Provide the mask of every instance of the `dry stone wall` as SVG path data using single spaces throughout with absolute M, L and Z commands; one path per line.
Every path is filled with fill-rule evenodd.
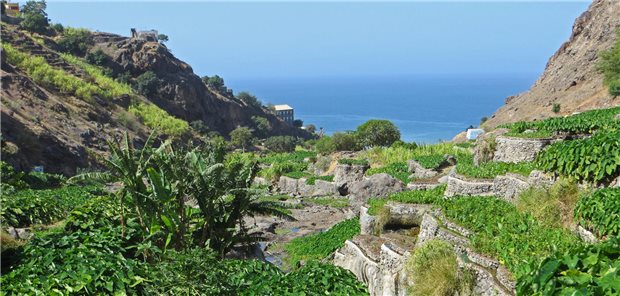
M 496 145 L 493 157 L 493 161 L 500 162 L 508 162 L 512 163 L 523 162 L 529 162 L 535 160 L 536 156 L 548 145 L 552 143 L 554 139 L 534 139 L 518 138 L 502 136 L 499 136 L 495 138 Z

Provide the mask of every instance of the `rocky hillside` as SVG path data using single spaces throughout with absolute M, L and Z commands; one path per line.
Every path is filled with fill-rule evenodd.
M 117 83 L 107 77 L 98 77 L 87 69 L 88 64 L 70 61 L 60 53 L 57 34 L 33 35 L 20 30 L 15 26 L 2 23 L 2 43 L 15 49 L 22 56 L 42 58 L 37 66 L 23 64 L 18 67 L 15 62 L 11 63 L 4 48 L 2 52 L 2 118 L 2 158 L 20 170 L 30 171 L 34 166 L 43 165 L 46 171 L 71 175 L 80 167 L 96 167 L 98 156 L 106 155 L 107 141 L 119 136 L 126 131 L 138 142 L 143 141 L 151 130 L 143 119 L 128 111 L 130 105 L 140 104 L 155 105 L 167 113 L 188 123 L 202 121 L 209 130 L 227 136 L 229 132 L 239 126 L 255 127 L 251 117 L 256 116 L 264 117 L 271 123 L 271 135 L 289 135 L 309 137 L 308 133 L 284 123 L 263 109 L 247 105 L 227 92 L 209 89 L 199 76 L 194 74 L 190 66 L 174 57 L 164 45 L 105 33 L 92 33 L 89 38 L 87 51 L 92 53 L 101 49 L 105 54 L 103 69 L 112 69 L 105 76 L 117 77 L 123 75 L 132 81 L 149 70 L 156 75 L 158 82 L 154 91 L 147 97 L 130 90 L 112 90 L 108 85 Z M 84 95 L 78 90 L 68 90 L 58 86 L 62 83 L 69 84 L 66 80 L 52 80 L 52 71 L 92 91 L 107 94 Z M 188 139 L 197 138 L 197 132 L 190 130 L 181 136 Z M 45 75 L 40 73 L 43 68 L 48 69 Z M 105 79 L 112 81 L 107 84 L 100 82 Z
M 549 60 L 542 75 L 529 91 L 506 98 L 506 104 L 493 114 L 483 126 L 491 128 L 504 123 L 526 120 L 535 120 L 559 115 L 552 111 L 553 104 L 560 104 L 560 115 L 566 115 L 576 112 L 592 109 L 610 107 L 620 105 L 620 98 L 615 98 L 610 95 L 603 83 L 603 75 L 597 71 L 597 64 L 599 57 L 599 52 L 610 49 L 616 38 L 616 32 L 620 27 L 620 2 L 616 0 L 595 0 L 586 12 L 576 19 L 571 36 Z

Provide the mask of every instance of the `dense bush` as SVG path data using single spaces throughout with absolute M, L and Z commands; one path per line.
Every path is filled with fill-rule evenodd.
M 49 25 L 49 21 L 47 17 L 47 13 L 45 11 L 46 7 L 46 3 L 44 0 L 42 1 L 29 0 L 21 7 L 21 12 L 23 19 L 20 23 L 20 27 L 31 32 L 45 33 Z
M 247 127 L 238 127 L 229 133 L 230 141 L 233 146 L 244 150 L 252 146 L 253 138 L 254 140 L 253 134 L 253 130 Z
M 134 81 L 134 86 L 138 93 L 148 97 L 156 93 L 157 89 L 161 83 L 159 79 L 153 71 L 147 71 L 136 78 L 135 83 Z
M 153 104 L 140 103 L 129 107 L 128 111 L 142 120 L 144 124 L 154 129 L 161 133 L 169 135 L 180 135 L 186 133 L 189 129 L 189 124 L 185 121 L 172 116 L 162 109 Z
M 302 150 L 289 153 L 273 153 L 266 155 L 268 156 L 263 157 L 258 160 L 260 163 L 271 164 L 281 163 L 286 162 L 303 163 L 306 158 L 316 157 L 316 153 L 311 151 L 305 151 Z
M 413 296 L 418 295 L 422 296 L 431 295 L 473 295 L 474 276 L 468 272 L 460 270 L 454 248 L 448 243 L 441 240 L 430 240 L 420 247 L 414 250 L 412 255 L 406 262 L 406 269 L 409 279 L 414 285 L 408 289 L 408 294 Z
M 585 195 L 580 198 L 576 206 L 574 214 L 576 219 L 580 225 L 597 233 L 599 237 L 608 236 L 620 236 L 620 188 L 606 188 L 597 190 L 590 194 Z
M 305 261 L 315 259 L 319 260 L 323 259 L 341 247 L 346 240 L 351 238 L 360 233 L 359 219 L 354 218 L 340 222 L 327 231 L 302 237 L 295 238 L 285 245 L 284 248 L 289 255 L 289 261 L 293 267 L 301 260 Z
M 537 167 L 535 163 L 529 162 L 510 163 L 500 162 L 485 162 L 476 167 L 473 163 L 473 157 L 470 155 L 461 155 L 457 157 L 456 172 L 467 177 L 491 179 L 499 175 L 503 175 L 507 173 L 515 173 L 527 176 Z
M 540 262 L 533 262 L 529 267 L 530 271 L 519 278 L 517 288 L 517 295 L 620 295 L 620 239 L 612 236 L 608 241 L 595 245 L 589 245 L 565 252 L 561 252 Z
M 379 146 L 390 146 L 396 141 L 400 139 L 400 132 L 398 128 L 391 122 L 387 120 L 370 120 L 357 127 L 357 133 L 361 145 L 366 147 Z
M 225 86 L 223 78 L 217 75 L 216 75 L 209 77 L 210 76 L 206 76 L 202 77 L 203 82 L 208 86 L 217 90 L 219 90 L 223 88 Z
M 315 150 L 320 154 L 326 155 L 336 151 L 335 143 L 334 142 L 331 136 L 323 136 L 316 141 L 315 146 Z
M 551 145 L 538 155 L 537 162 L 544 170 L 581 180 L 598 183 L 611 181 L 620 174 L 620 131 L 610 132 L 603 132 L 601 131 L 588 138 L 584 139 L 558 142 Z
M 334 133 L 331 139 L 333 143 L 335 151 L 357 151 L 362 149 L 358 137 L 356 133 L 347 132 L 345 133 Z
M 418 147 L 418 145 L 414 142 L 412 142 L 408 143 L 401 140 L 397 140 L 389 147 L 393 148 L 397 148 L 414 149 Z
M 620 29 L 617 32 L 617 37 L 613 47 L 606 51 L 600 53 L 600 61 L 598 66 L 600 71 L 604 74 L 604 82 L 608 87 L 609 93 L 614 96 L 620 95 Z
M 260 137 L 264 137 L 268 136 L 272 129 L 272 127 L 270 123 L 267 118 L 259 116 L 252 116 L 251 120 L 253 121 L 255 127 L 257 132 Z
M 81 28 L 74 28 L 68 27 L 64 29 L 62 37 L 57 42 L 59 49 L 63 52 L 77 55 L 82 56 L 86 53 L 91 44 L 91 40 L 90 39 L 91 33 L 89 30 Z
M 32 56 L 22 52 L 14 48 L 9 44 L 3 43 L 2 46 L 7 57 L 7 61 L 11 64 L 24 71 L 36 82 L 44 85 L 53 87 L 64 93 L 71 94 L 88 102 L 92 102 L 92 96 L 96 94 L 103 96 L 103 92 L 100 88 L 77 77 L 69 74 L 62 70 L 54 68 L 47 63 L 44 58 Z
M 385 166 L 377 168 L 371 168 L 366 171 L 366 175 L 369 176 L 376 174 L 382 173 L 386 173 L 391 176 L 401 181 L 406 184 L 409 183 L 409 177 L 410 173 L 408 171 L 408 167 L 406 163 L 392 163 Z
M 97 51 L 87 53 L 85 59 L 88 63 L 99 66 L 103 66 L 107 59 L 107 55 L 100 49 L 95 50 Z
M 53 188 L 61 186 L 66 179 L 63 175 L 38 172 L 32 172 L 23 175 L 22 180 L 27 184 L 29 188 L 34 189 L 44 189 Z
M 243 92 L 239 92 L 236 96 L 237 99 L 243 102 L 249 106 L 252 106 L 256 108 L 260 108 L 262 107 L 262 103 L 258 100 L 256 96 L 253 95 L 248 92 L 242 91 Z M 223 86 L 223 82 L 222 80 L 222 84 Z
M 265 147 L 271 151 L 276 152 L 293 152 L 298 142 L 296 138 L 291 136 L 274 136 L 266 139 L 264 143 Z
M 419 155 L 421 156 L 416 156 L 412 158 L 425 168 L 430 169 L 436 169 L 440 167 L 445 161 L 445 159 L 444 155 Z
M 35 190 L 29 189 L 18 191 L 12 194 L 2 194 L 2 208 L 1 212 L 3 225 L 17 227 L 26 227 L 35 224 L 49 224 L 64 218 L 68 213 L 76 207 L 93 198 L 95 194 L 101 191 L 95 187 L 78 187 L 70 186 L 56 189 Z

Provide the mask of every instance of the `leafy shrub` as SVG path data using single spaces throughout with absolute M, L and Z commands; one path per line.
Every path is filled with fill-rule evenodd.
M 160 84 L 160 80 L 153 71 L 147 71 L 136 78 L 134 85 L 135 89 L 141 94 L 148 97 L 154 94 L 157 90 Z
M 186 133 L 189 129 L 189 124 L 185 121 L 169 115 L 166 111 L 153 104 L 139 103 L 129 107 L 128 111 L 132 114 L 140 118 L 144 123 L 146 125 L 164 134 L 171 135 L 180 135 Z
M 607 188 L 594 191 L 593 193 L 582 196 L 579 200 L 575 208 L 574 214 L 576 219 L 580 225 L 597 233 L 600 237 L 605 236 L 616 236 L 620 235 L 620 188 Z
M 45 11 L 46 7 L 46 1 L 38 1 L 30 0 L 22 7 L 21 12 L 23 19 L 20 23 L 20 27 L 26 30 L 31 32 L 44 33 L 49 25 L 47 15 Z
M 560 175 L 571 177 L 577 179 L 597 183 L 609 181 L 616 177 L 620 174 L 620 131 L 614 132 L 599 132 L 588 138 L 584 139 L 558 142 L 551 145 L 537 156 L 537 162 L 544 170 L 554 172 Z
M 81 28 L 74 28 L 68 27 L 64 29 L 62 37 L 57 42 L 59 49 L 63 52 L 77 55 L 82 56 L 86 53 L 91 44 L 91 40 L 90 39 L 91 33 L 89 30 Z
M 335 151 L 357 151 L 362 149 L 359 143 L 359 140 L 356 133 L 346 132 L 348 133 L 334 133 L 331 138 L 335 149 Z
M 555 113 L 559 113 L 561 109 L 561 105 L 558 103 L 554 103 L 552 106 L 552 112 Z
M 304 199 L 304 202 L 308 202 L 314 204 L 328 206 L 336 208 L 344 208 L 349 206 L 349 201 L 347 198 L 329 197 L 324 197 L 322 198 L 314 198 Z
M 217 90 L 219 90 L 225 86 L 223 78 L 217 75 L 213 75 L 215 76 L 207 77 L 209 76 L 204 76 L 202 79 L 204 83 L 208 86 Z
M 103 66 L 107 59 L 107 55 L 100 49 L 95 50 L 97 51 L 87 53 L 85 58 L 88 63 L 99 66 Z
M 400 132 L 396 126 L 391 122 L 387 120 L 369 120 L 357 128 L 357 134 L 359 138 L 361 146 L 371 147 L 374 146 L 390 146 L 396 141 L 400 139 Z
M 59 187 L 67 179 L 63 175 L 46 173 L 38 172 L 32 172 L 25 174 L 21 179 L 27 184 L 29 188 L 34 189 L 43 189 Z
M 457 159 L 456 171 L 460 174 L 469 177 L 491 179 L 496 176 L 505 174 L 511 172 L 527 176 L 537 167 L 535 163 L 531 162 L 508 163 L 502 162 L 488 162 L 482 163 L 478 166 L 473 165 L 473 157 L 469 155 L 459 155 Z
M 23 189 L 28 188 L 28 184 L 23 180 L 24 175 L 25 177 L 25 172 L 15 172 L 14 167 L 4 161 L 0 161 L 0 170 L 2 186 L 2 193 L 7 195 L 7 190 L 12 191 L 16 189 Z
M 407 261 L 405 267 L 410 280 L 414 285 L 408 289 L 409 295 L 435 295 L 439 296 L 464 295 L 473 295 L 473 285 L 474 277 L 470 273 L 461 271 L 459 268 L 456 255 L 452 246 L 446 242 L 439 240 L 430 240 L 419 248 L 415 249 L 412 255 Z
M 22 52 L 14 48 L 9 44 L 3 43 L 2 47 L 7 56 L 7 61 L 11 64 L 24 71 L 36 82 L 44 85 L 53 87 L 64 93 L 72 94 L 86 101 L 91 102 L 93 94 L 103 95 L 104 92 L 94 84 L 88 83 L 77 77 L 69 74 L 62 70 L 54 68 L 47 63 L 44 58 L 30 55 Z
M 320 154 L 326 155 L 336 151 L 336 147 L 332 137 L 327 136 L 323 136 L 316 141 L 315 146 L 315 150 Z
M 2 200 L 2 220 L 4 225 L 16 227 L 26 227 L 35 224 L 49 224 L 64 218 L 69 212 L 79 205 L 94 197 L 94 193 L 100 192 L 96 187 L 63 187 L 57 189 L 35 190 L 30 189 L 18 191 L 12 194 L 3 194 L 1 198 Z
M 296 138 L 291 136 L 275 136 L 269 138 L 265 140 L 265 147 L 270 150 L 276 152 L 293 152 L 298 142 Z
M 442 207 L 446 217 L 475 233 L 471 238 L 474 249 L 499 259 L 500 263 L 504 264 L 517 278 L 528 272 L 528 263 L 533 261 L 537 264 L 557 251 L 564 252 L 580 245 L 580 240 L 572 234 L 568 230 L 544 226 L 530 215 L 521 213 L 516 209 L 514 205 L 494 197 L 464 197 L 460 198 L 448 199 L 442 202 Z
M 409 183 L 409 177 L 410 173 L 408 171 L 408 167 L 406 163 L 391 163 L 391 164 L 378 168 L 371 168 L 366 171 L 366 175 L 369 176 L 376 174 L 382 173 L 386 173 L 391 176 L 402 181 L 405 184 Z
M 444 155 L 423 155 L 421 156 L 417 156 L 413 158 L 416 161 L 425 168 L 428 169 L 436 169 L 440 167 L 445 161 L 445 159 Z
M 293 126 L 299 128 L 301 128 L 303 125 L 303 121 L 299 119 L 295 119 L 293 122 Z
M 233 146 L 244 150 L 252 145 L 253 137 L 253 130 L 247 127 L 237 127 L 237 128 L 230 132 L 230 141 Z
M 311 151 L 307 151 L 299 150 L 301 151 L 296 151 L 288 153 L 273 153 L 266 155 L 268 156 L 263 157 L 258 160 L 261 163 L 269 164 L 273 164 L 287 162 L 300 163 L 304 163 L 304 159 L 309 158 L 316 157 L 316 153 Z M 304 166 L 308 166 L 305 163 Z
M 284 248 L 290 256 L 289 260 L 294 267 L 301 260 L 323 259 L 342 246 L 345 241 L 360 233 L 359 219 L 353 218 L 341 222 L 335 225 L 327 231 L 302 237 L 295 238 L 286 244 Z
M 367 160 L 365 159 L 359 159 L 345 158 L 341 158 L 343 159 L 339 159 L 338 162 L 339 164 L 352 165 L 359 165 L 368 166 L 369 164 Z
M 418 146 L 415 142 L 407 143 L 401 140 L 397 140 L 389 147 L 393 148 L 397 148 L 412 149 L 416 149 Z
M 530 265 L 530 271 L 518 279 L 517 290 L 517 295 L 620 295 L 620 239 L 612 236 L 608 241 L 595 245 L 585 246 L 551 256 L 540 262 L 535 262 Z
M 412 190 L 404 191 L 392 194 L 386 198 L 371 198 L 368 202 L 369 206 L 368 213 L 370 215 L 377 215 L 388 201 L 394 201 L 402 203 L 421 204 L 433 204 L 440 205 L 444 198 L 445 185 L 442 185 L 429 190 Z
M 329 182 L 332 182 L 334 178 L 334 176 L 332 175 L 329 175 L 325 176 L 313 176 L 309 177 L 306 181 L 306 184 L 311 185 L 315 185 L 316 180 L 321 180 Z
M 573 211 L 579 197 L 580 192 L 578 187 L 575 183 L 565 179 L 561 179 L 555 183 L 549 188 L 530 188 L 520 194 L 515 205 L 519 211 L 530 214 L 544 225 L 555 227 L 563 227 L 570 229 L 574 226 L 573 219 Z
M 260 136 L 264 137 L 268 135 L 272 131 L 272 127 L 270 123 L 267 119 L 267 118 L 259 116 L 252 116 L 251 120 L 252 120 L 256 129 Z
M 50 26 L 57 34 L 60 34 L 64 32 L 64 26 L 60 23 L 55 23 Z
M 256 108 L 260 108 L 262 107 L 262 103 L 253 95 L 248 92 L 242 91 L 243 92 L 239 92 L 236 96 L 237 99 L 243 102 L 249 106 L 252 106 Z M 223 79 L 222 81 L 222 87 L 223 85 Z M 217 77 L 219 76 L 214 76 Z
M 598 65 L 599 70 L 603 73 L 604 77 L 604 82 L 608 87 L 609 93 L 614 96 L 620 95 L 620 30 L 618 30 L 616 40 L 612 48 L 607 51 L 600 52 L 600 61 Z
M 550 133 L 559 132 L 578 134 L 592 133 L 597 130 L 602 130 L 617 129 L 619 125 L 613 117 L 620 112 L 620 107 L 613 107 L 615 108 L 593 110 L 584 112 L 566 117 L 555 117 L 539 121 L 523 122 L 518 122 L 499 126 L 510 129 L 512 135 L 517 135 L 521 134 L 526 135 L 524 132 L 527 130 L 533 130 L 537 132 L 546 132 Z

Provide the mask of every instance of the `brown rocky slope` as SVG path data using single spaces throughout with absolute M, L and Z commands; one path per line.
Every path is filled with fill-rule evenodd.
M 586 12 L 576 19 L 570 39 L 562 45 L 556 53 L 550 58 L 542 75 L 528 91 L 506 99 L 506 104 L 493 114 L 482 127 L 493 128 L 501 124 L 524 120 L 534 120 L 593 109 L 606 108 L 620 105 L 620 98 L 610 96 L 603 82 L 603 75 L 596 69 L 600 52 L 611 48 L 616 38 L 616 31 L 620 29 L 620 0 L 594 0 Z M 559 114 L 553 113 L 552 108 L 553 104 L 560 104 L 561 110 Z

